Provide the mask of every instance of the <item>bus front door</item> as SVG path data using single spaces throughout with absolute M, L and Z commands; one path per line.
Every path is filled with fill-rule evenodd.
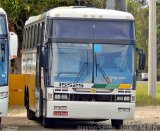
M 42 63 L 41 59 L 42 55 L 42 45 L 40 44 L 38 45 L 37 46 L 37 52 L 36 67 L 36 96 L 35 94 L 36 100 L 36 104 L 35 102 L 36 106 L 36 110 L 35 114 L 37 118 L 38 117 L 42 116 L 42 112 L 43 106 L 42 107 L 43 103 L 43 97 L 41 85 L 41 67 Z

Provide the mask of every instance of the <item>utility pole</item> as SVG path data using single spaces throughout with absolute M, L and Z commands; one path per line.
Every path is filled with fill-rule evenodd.
M 106 9 L 114 9 L 115 4 L 114 0 L 106 0 Z
M 149 42 L 148 63 L 148 72 L 149 70 L 148 78 L 149 82 L 148 80 L 148 95 L 151 96 L 155 98 L 156 96 L 157 76 L 157 45 L 156 41 L 157 43 L 156 36 L 156 0 L 150 0 L 148 1 L 149 3 Z
M 106 0 L 106 9 L 113 9 L 113 10 L 117 9 L 121 11 L 127 12 L 127 7 L 126 0 Z M 117 8 L 115 7 L 117 4 Z
M 127 6 L 126 1 L 128 0 L 116 0 L 117 5 L 119 10 L 122 11 L 127 12 Z

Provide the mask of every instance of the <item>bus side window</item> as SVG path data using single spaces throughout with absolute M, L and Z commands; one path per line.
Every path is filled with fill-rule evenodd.
M 32 50 L 34 48 L 35 42 L 35 25 L 33 26 L 32 35 Z
M 31 28 L 31 35 L 30 48 L 34 47 L 33 46 L 33 36 L 34 38 L 33 29 L 33 25 Z
M 44 35 L 45 25 L 43 21 L 41 31 L 41 43 L 45 42 L 44 41 Z
M 37 38 L 38 34 L 38 25 L 35 25 L 35 33 L 34 38 L 35 36 L 34 43 L 34 48 L 36 48 L 37 43 L 38 39 L 37 41 L 38 36 Z
M 24 33 L 26 33 L 26 29 L 24 29 L 23 32 L 23 39 L 22 46 L 23 50 L 25 47 L 25 43 L 26 37 L 25 39 L 26 34 Z
M 25 49 L 27 49 L 28 45 L 28 28 L 26 28 L 26 38 L 25 45 Z
M 27 39 L 27 27 L 24 31 L 25 38 L 23 40 L 24 47 L 23 45 L 24 49 L 26 49 L 26 45 L 28 40 Z
M 23 40 L 23 49 L 26 49 L 27 35 L 27 28 L 25 28 L 24 32 L 25 38 Z
M 41 33 L 42 29 L 41 31 L 42 24 L 40 23 L 39 23 L 38 28 L 38 44 L 42 43 L 41 42 Z
M 27 44 L 27 49 L 30 48 L 31 38 L 31 28 L 29 26 L 28 35 L 28 40 L 29 40 Z
M 47 34 L 48 32 L 48 37 L 51 37 L 52 35 L 53 22 L 53 20 L 51 18 L 48 23 L 49 23 L 47 29 L 48 27 L 48 31 Z
M 33 43 L 32 41 L 33 45 L 32 48 L 36 47 L 35 46 L 35 35 L 36 25 L 34 25 L 33 28 Z
M 33 48 L 33 44 L 34 34 L 34 26 L 32 26 L 31 29 L 31 43 L 30 48 L 32 49 Z

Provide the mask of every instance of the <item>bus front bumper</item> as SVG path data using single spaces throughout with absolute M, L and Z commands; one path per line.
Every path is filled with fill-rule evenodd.
M 8 97 L 6 98 L 0 99 L 0 117 L 4 117 L 7 116 L 8 108 Z
M 46 117 L 51 118 L 63 118 L 87 120 L 101 119 L 124 119 L 122 120 L 129 119 L 134 119 L 135 105 L 135 103 L 113 102 L 88 102 L 70 101 L 47 101 Z

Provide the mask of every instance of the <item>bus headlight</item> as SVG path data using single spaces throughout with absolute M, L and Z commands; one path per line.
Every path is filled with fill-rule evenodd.
M 68 98 L 68 94 L 54 94 L 54 100 L 68 100 L 69 96 Z
M 60 94 L 55 94 L 54 97 L 55 100 L 60 100 L 61 96 Z
M 128 95 L 129 96 L 125 96 L 121 95 L 123 96 L 118 96 L 116 97 L 116 101 L 121 102 L 130 102 L 131 101 L 131 97 Z
M 48 100 L 53 100 L 52 95 L 51 93 L 48 93 Z
M 0 99 L 2 99 L 8 97 L 8 92 L 0 92 Z
M 116 101 L 123 101 L 123 96 L 117 96 Z
M 67 94 L 62 94 L 61 97 L 62 100 L 67 100 L 68 98 Z
M 124 101 L 130 101 L 130 96 L 124 96 Z

